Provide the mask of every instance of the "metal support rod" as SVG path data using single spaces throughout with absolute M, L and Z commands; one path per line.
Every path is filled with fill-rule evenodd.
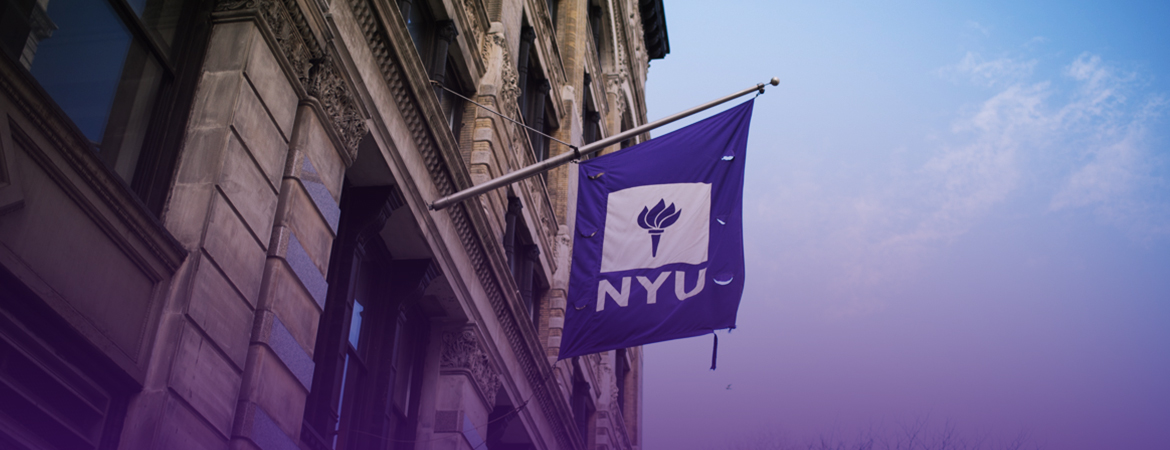
M 631 129 L 537 163 L 517 170 L 439 199 L 429 205 L 429 209 L 438 211 L 464 200 L 539 174 L 587 155 L 598 152 L 612 144 L 620 142 L 640 134 L 660 127 L 753 92 L 764 93 L 766 84 L 760 83 L 754 86 L 721 98 Z M 773 77 L 769 84 L 776 87 L 779 83 L 779 78 Z

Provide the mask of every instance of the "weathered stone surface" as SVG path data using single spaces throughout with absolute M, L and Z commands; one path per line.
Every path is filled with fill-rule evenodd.
M 292 335 L 278 316 L 274 316 L 268 339 L 268 345 L 276 355 L 300 382 L 307 392 L 311 387 L 314 368 L 314 363 L 310 355 Z
M 243 219 L 245 223 L 261 245 L 266 248 L 272 231 L 273 221 L 277 205 L 275 186 L 270 183 L 234 134 L 229 139 L 226 151 L 223 175 L 219 184 L 220 189 Z
M 270 265 L 265 294 L 272 297 L 266 300 L 269 307 L 281 320 L 287 330 L 297 343 L 311 358 L 315 348 L 316 338 L 321 312 L 318 306 L 314 301 L 299 284 L 286 265 L 278 259 L 271 258 L 268 264 Z
M 304 132 L 298 135 L 299 142 L 293 144 L 299 150 L 303 152 L 305 156 L 312 164 L 322 184 L 327 188 L 335 203 L 339 203 L 346 167 L 333 143 L 329 138 L 319 119 L 312 109 L 305 107 L 302 112 L 303 121 L 301 125 Z
M 232 125 L 243 144 L 251 153 L 273 185 L 278 187 L 280 179 L 283 175 L 284 163 L 287 156 L 287 142 L 274 123 L 250 84 L 242 84 L 240 90 L 237 110 L 233 118 Z
M 460 411 L 469 420 L 473 428 L 480 430 L 485 430 L 490 410 L 483 405 L 480 395 L 476 393 L 473 381 L 465 374 L 444 374 L 439 376 L 437 389 L 438 393 L 435 410 Z M 456 422 L 456 426 L 461 430 L 464 424 Z M 460 446 L 455 448 L 470 448 L 470 446 Z M 480 438 L 487 434 L 483 433 Z
M 286 367 L 275 353 L 268 346 L 261 346 L 257 351 L 256 363 L 257 379 L 262 381 L 252 386 L 252 392 L 250 400 L 266 411 L 267 415 L 286 436 L 298 436 L 303 417 L 304 406 L 308 391 L 291 371 Z
M 162 425 L 154 448 L 181 450 L 220 450 L 227 447 L 227 439 L 201 419 L 196 412 L 192 411 L 178 399 L 168 396 L 160 421 Z
M 254 23 L 246 21 L 238 21 L 218 24 L 213 28 L 211 40 L 203 65 L 203 71 L 208 72 L 232 71 L 237 72 L 242 71 L 247 61 L 246 56 L 253 42 L 252 36 L 259 33 Z
M 255 408 L 254 418 L 253 419 L 250 438 L 260 449 L 267 450 L 298 450 L 300 448 L 268 413 L 261 408 Z
M 235 364 L 237 369 L 242 370 L 246 359 L 254 314 L 246 299 L 237 292 L 213 264 L 205 262 L 198 267 L 193 284 L 193 290 L 187 313 L 193 322 L 200 327 Z
M 300 178 L 302 185 L 319 212 L 325 220 L 334 234 L 336 234 L 340 218 L 340 209 L 336 199 L 331 194 L 318 172 L 309 159 L 305 158 L 303 160 Z
M 290 184 L 287 216 L 285 220 L 322 276 L 327 275 L 329 257 L 331 253 L 334 235 L 331 229 L 317 209 L 308 193 L 300 183 L 290 179 L 284 181 Z
M 213 345 L 205 340 L 199 331 L 191 324 L 183 328 L 169 382 L 170 388 L 197 411 L 221 433 L 226 436 L 230 435 L 241 378 L 239 374 L 225 358 L 218 353 Z
M 220 195 L 215 195 L 204 245 L 205 251 L 222 270 L 237 288 L 248 300 L 254 306 L 259 293 L 262 271 L 266 255 L 264 250 L 244 225 L 243 221 L 231 208 L 225 199 Z
M 470 163 L 473 164 L 483 164 L 488 165 L 492 164 L 493 160 L 493 154 L 489 151 L 472 151 Z
M 288 78 L 278 64 L 273 52 L 258 31 L 249 36 L 253 41 L 244 72 L 285 137 L 291 136 L 298 100 L 297 96 L 289 82 Z
M 285 258 L 294 276 L 300 283 L 318 306 L 319 309 L 323 310 L 328 287 L 326 279 L 321 273 L 296 236 L 295 231 L 289 235 L 288 251 Z M 290 284 L 274 284 L 276 294 L 296 295 L 289 291 L 294 287 Z M 294 283 L 291 279 L 282 283 Z M 276 296 L 277 299 L 286 298 L 283 296 Z
M 198 247 L 202 237 L 214 186 L 220 179 L 223 162 L 223 153 L 232 132 L 229 125 L 235 112 L 237 95 L 244 81 L 242 74 L 236 71 L 204 73 L 198 88 L 185 144 L 178 163 L 171 195 L 163 219 L 166 226 L 187 249 L 193 250 Z M 213 42 L 212 48 L 222 44 Z

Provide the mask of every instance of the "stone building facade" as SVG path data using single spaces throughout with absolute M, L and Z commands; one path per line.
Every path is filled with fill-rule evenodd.
M 640 448 L 642 352 L 636 347 L 557 362 L 573 228 L 574 172 L 567 166 L 437 212 L 427 206 L 442 196 L 645 122 L 644 88 L 649 62 L 669 52 L 661 0 L 7 0 L 0 8 L 0 320 L 0 449 L 635 449 Z

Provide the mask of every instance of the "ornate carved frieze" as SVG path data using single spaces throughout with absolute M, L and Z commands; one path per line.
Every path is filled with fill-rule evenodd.
M 496 394 L 501 384 L 498 372 L 492 364 L 490 358 L 479 344 L 477 336 L 473 329 L 468 328 L 460 331 L 442 333 L 441 368 L 445 370 L 462 370 L 468 372 L 485 398 L 488 405 L 494 405 Z
M 363 116 L 357 106 L 350 90 L 340 75 L 334 58 L 324 58 L 320 63 L 314 66 L 309 79 L 308 93 L 320 101 L 324 110 L 329 116 L 343 141 L 352 161 L 356 157 L 359 142 L 368 130 Z
M 607 94 L 612 101 L 613 107 L 616 108 L 616 112 L 619 119 L 628 109 L 627 99 L 625 93 L 625 86 L 629 77 L 628 72 L 619 72 L 606 75 L 606 90 Z M 621 124 L 617 122 L 615 131 L 620 130 Z
M 358 143 L 368 130 L 363 116 L 359 109 L 352 91 L 342 76 L 335 58 L 323 48 L 296 0 L 228 0 L 217 3 L 216 12 L 226 12 L 255 10 L 271 32 L 279 50 L 286 60 L 307 94 L 317 99 L 334 126 L 334 130 L 340 138 L 351 161 L 356 157 Z

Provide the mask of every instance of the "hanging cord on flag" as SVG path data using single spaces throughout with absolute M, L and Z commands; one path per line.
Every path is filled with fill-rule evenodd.
M 714 340 L 710 370 L 716 370 L 716 366 L 718 343 L 718 339 L 717 335 L 713 329 L 712 333 Z
M 553 137 L 499 112 L 485 105 L 479 103 L 447 87 L 435 80 L 430 80 L 431 84 L 444 90 L 489 112 L 497 115 L 540 135 L 562 144 L 572 149 L 576 156 L 574 159 L 579 159 L 580 155 L 578 151 L 578 147 Z

